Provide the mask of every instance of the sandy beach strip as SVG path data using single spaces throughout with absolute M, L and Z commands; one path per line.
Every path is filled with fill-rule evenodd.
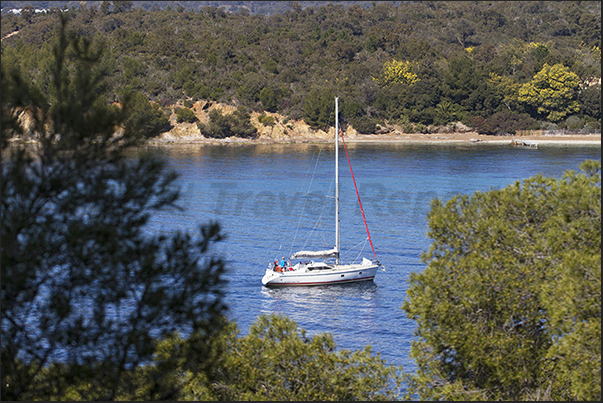
M 367 143 L 380 144 L 401 144 L 442 145 L 466 144 L 485 145 L 503 145 L 507 144 L 513 146 L 552 146 L 556 145 L 563 146 L 601 146 L 601 134 L 552 136 L 503 136 L 481 135 L 471 132 L 469 133 L 440 133 L 430 134 L 414 133 L 394 135 L 357 135 L 344 138 L 346 143 L 353 144 Z M 333 141 L 320 138 L 291 137 L 277 140 L 269 138 L 248 139 L 238 138 L 215 139 L 195 136 L 190 137 L 163 139 L 159 138 L 148 140 L 150 145 L 205 145 L 284 144 L 330 143 Z

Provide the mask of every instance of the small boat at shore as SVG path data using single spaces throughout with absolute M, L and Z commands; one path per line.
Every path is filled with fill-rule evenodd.
M 514 146 L 521 146 L 531 148 L 538 148 L 538 143 L 533 142 L 525 140 L 513 139 L 510 143 Z
M 373 247 L 374 260 L 363 258 L 360 263 L 341 264 L 340 259 L 340 236 L 338 158 L 339 141 L 338 108 L 338 98 L 335 98 L 335 245 L 332 249 L 317 251 L 300 251 L 293 254 L 287 260 L 283 259 L 280 263 L 276 261 L 269 264 L 261 281 L 264 286 L 272 287 L 285 286 L 307 286 L 348 283 L 373 280 L 381 264 L 377 259 Z M 369 242 L 372 244 L 365 219 L 364 220 Z M 364 218 L 364 212 L 360 204 L 360 209 Z

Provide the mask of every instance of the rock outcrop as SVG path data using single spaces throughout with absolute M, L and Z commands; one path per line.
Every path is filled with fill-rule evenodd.
M 252 142 L 271 143 L 303 142 L 318 141 L 327 141 L 333 138 L 334 128 L 328 133 L 322 130 L 314 130 L 302 120 L 289 119 L 277 113 L 263 112 L 265 113 L 251 112 L 250 117 L 251 123 L 257 130 L 258 135 Z M 154 141 L 163 142 L 220 142 L 219 140 L 206 137 L 201 132 L 196 123 L 177 122 L 176 109 L 185 107 L 180 103 L 171 107 L 170 123 L 174 126 L 170 131 L 163 133 Z M 209 113 L 216 109 L 223 114 L 230 114 L 237 110 L 234 106 L 216 102 L 198 101 L 188 108 L 193 111 L 199 122 L 205 124 L 209 123 Z M 232 138 L 227 141 L 248 142 L 253 140 Z

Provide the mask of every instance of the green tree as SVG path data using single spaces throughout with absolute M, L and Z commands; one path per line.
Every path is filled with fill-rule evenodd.
M 580 105 L 580 109 L 585 115 L 590 116 L 600 121 L 601 117 L 601 85 L 597 84 L 584 89 L 580 93 L 579 99 Z
M 552 122 L 558 122 L 579 110 L 579 103 L 577 100 L 577 91 L 579 84 L 579 77 L 570 70 L 561 64 L 556 64 L 552 66 L 545 64 L 543 68 L 535 75 L 531 81 L 521 86 L 518 91 L 518 100 L 534 109 L 538 115 Z
M 277 106 L 277 102 L 274 90 L 268 87 L 265 87 L 260 91 L 259 96 L 260 100 L 265 110 L 271 112 L 276 112 Z
M 257 136 L 257 130 L 251 123 L 251 118 L 246 108 L 242 107 L 238 107 L 231 115 L 231 130 L 234 134 L 236 136 L 244 138 L 253 138 Z
M 108 15 L 110 12 L 111 2 L 109 1 L 102 1 L 100 7 L 100 11 L 102 15 Z
M 114 11 L 116 13 L 126 12 L 130 10 L 133 6 L 133 5 L 132 1 L 113 1 Z
M 6 400 L 112 400 L 137 386 L 130 369 L 150 362 L 156 351 L 156 341 L 181 328 L 195 352 L 187 357 L 201 371 L 207 363 L 205 348 L 213 334 L 219 331 L 223 322 L 223 275 L 225 268 L 222 259 L 209 255 L 209 247 L 223 237 L 217 224 L 201 225 L 199 235 L 185 233 L 149 235 L 144 228 L 154 212 L 177 207 L 178 190 L 174 188 L 175 174 L 166 170 L 164 162 L 149 156 L 126 158 L 123 152 L 145 136 L 136 125 L 123 124 L 128 118 L 129 105 L 125 102 L 122 109 L 110 105 L 104 96 L 103 73 L 96 68 L 99 54 L 87 39 L 74 36 L 68 41 L 66 18 L 61 17 L 61 30 L 55 52 L 53 97 L 49 100 L 32 90 L 18 72 L 2 70 L 2 128 L 1 249 L 2 353 L 1 394 Z M 9 145 L 6 139 L 21 132 L 14 115 L 22 105 L 32 111 L 33 130 L 39 142 L 33 147 L 24 143 Z M 147 393 L 141 399 L 163 400 L 177 396 L 178 391 L 161 383 L 161 376 L 145 379 Z
M 480 109 L 478 105 L 481 101 L 481 98 L 486 91 L 485 87 L 486 80 L 481 71 L 473 60 L 464 54 L 459 56 L 453 57 L 448 61 L 448 65 L 442 76 L 442 96 L 451 100 L 453 104 L 459 104 L 464 110 L 469 111 Z
M 467 48 L 468 44 L 468 39 L 477 33 L 474 27 L 471 22 L 464 18 L 454 20 L 453 25 L 451 29 L 451 37 L 455 38 L 463 48 Z
M 350 101 L 342 104 L 341 111 L 340 122 L 344 124 L 349 123 L 354 129 L 363 134 L 374 134 L 377 130 L 377 121 L 373 118 L 369 117 L 363 109 L 361 103 L 356 101 Z
M 186 400 L 209 400 L 232 401 L 244 400 L 259 401 L 267 400 L 280 401 L 319 401 L 330 400 L 355 401 L 394 400 L 399 397 L 403 376 L 399 367 L 389 366 L 377 355 L 373 355 L 370 346 L 355 352 L 347 350 L 337 350 L 331 334 L 320 334 L 310 337 L 289 318 L 273 314 L 260 316 L 250 328 L 248 336 L 238 337 L 239 331 L 233 323 L 219 341 L 221 355 L 211 374 L 212 382 L 208 383 L 206 378 L 187 373 L 180 379 L 187 387 Z M 180 348 L 177 342 L 168 346 L 172 348 Z
M 306 98 L 303 105 L 303 117 L 306 123 L 313 128 L 326 130 L 334 121 L 334 103 L 332 93 L 329 89 L 313 89 Z
M 182 122 L 193 123 L 197 121 L 198 121 L 198 119 L 195 114 L 191 109 L 185 108 L 177 108 L 176 112 L 177 118 L 177 122 Z
M 126 100 L 127 114 L 128 116 L 124 123 L 131 130 L 138 130 L 143 137 L 151 138 L 170 130 L 172 126 L 169 121 L 169 116 L 160 109 L 156 103 L 150 103 L 148 99 L 140 92 L 135 92 L 123 96 Z
M 250 116 L 243 107 L 239 107 L 236 111 L 231 114 L 224 115 L 219 111 L 215 109 L 209 112 L 209 124 L 197 123 L 198 127 L 203 135 L 214 138 L 225 138 L 235 136 L 245 138 L 254 138 L 257 134 L 257 130 L 251 123 Z
M 429 235 L 434 241 L 423 257 L 428 266 L 423 272 L 411 274 L 408 297 L 403 306 L 404 311 L 418 322 L 417 338 L 412 347 L 412 355 L 417 361 L 419 371 L 413 376 L 412 389 L 421 399 L 455 400 L 601 400 L 601 334 L 601 202 L 600 161 L 584 161 L 581 172 L 567 171 L 561 179 L 537 176 L 501 189 L 454 197 L 446 203 L 434 199 L 429 216 Z
M 445 99 L 435 106 L 436 124 L 446 124 L 451 122 L 458 121 L 460 116 L 459 111 L 460 107 L 456 104 L 452 104 L 449 100 Z
M 518 83 L 512 78 L 507 76 L 503 77 L 498 75 L 494 73 L 490 73 L 488 83 L 493 89 L 501 98 L 501 102 L 506 106 L 508 110 L 513 110 L 517 108 L 519 102 L 518 95 L 519 89 L 522 85 Z
M 493 103 L 487 87 L 480 86 L 486 79 L 483 75 L 492 72 L 521 84 L 528 82 L 547 62 L 551 65 L 562 62 L 583 79 L 600 77 L 600 10 L 597 2 L 566 3 L 560 2 L 531 3 L 517 2 L 423 2 L 401 3 L 397 6 L 380 2 L 345 9 L 343 4 L 326 6 L 305 3 L 303 7 L 275 2 L 258 5 L 251 3 L 251 14 L 237 12 L 226 13 L 223 9 L 188 3 L 197 13 L 177 12 L 179 5 L 167 9 L 159 3 L 140 3 L 132 12 L 122 12 L 121 2 L 97 2 L 100 12 L 73 7 L 69 12 L 79 32 L 96 32 L 112 45 L 109 59 L 114 65 L 108 85 L 118 94 L 128 88 L 140 90 L 154 100 L 179 100 L 183 89 L 188 97 L 239 104 L 256 109 L 261 107 L 259 95 L 262 88 L 269 87 L 275 91 L 279 111 L 300 120 L 308 92 L 314 87 L 337 86 L 342 97 L 349 98 L 335 79 L 347 76 L 350 81 L 349 88 L 368 89 L 363 97 L 357 97 L 369 117 L 375 116 L 375 93 L 383 90 L 370 78 L 381 73 L 386 61 L 395 60 L 412 64 L 412 72 L 421 78 L 404 96 L 392 97 L 385 91 L 388 105 L 377 108 L 382 119 L 407 119 L 427 125 L 439 121 L 433 110 L 441 100 L 436 98 L 432 106 L 423 107 L 411 98 L 430 98 L 442 89 L 446 90 L 445 98 L 462 107 L 465 117 L 478 113 L 485 118 L 501 110 L 500 105 Z M 3 52 L 12 47 L 23 61 L 30 59 L 38 65 L 46 58 L 44 49 L 51 39 L 50 16 L 39 13 L 27 25 L 21 16 L 2 15 Z M 129 81 L 121 62 L 125 53 L 140 61 L 144 68 L 140 75 Z M 460 64 L 454 73 L 449 67 L 456 53 L 468 56 L 475 66 Z M 42 79 L 48 76 L 39 66 L 36 74 Z M 454 76 L 445 77 L 439 73 L 443 69 Z M 597 56 L 586 49 L 596 49 Z M 284 88 L 291 92 L 290 96 L 283 93 Z M 539 117 L 534 107 L 532 117 Z M 413 104 L 402 108 L 399 103 Z M 512 106 L 513 111 L 524 112 Z

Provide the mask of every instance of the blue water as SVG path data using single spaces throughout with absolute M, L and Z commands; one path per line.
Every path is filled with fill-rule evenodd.
M 375 252 L 386 270 L 377 272 L 374 282 L 331 286 L 271 289 L 262 286 L 261 278 L 269 262 L 298 250 L 318 248 L 328 249 L 334 247 L 334 147 L 330 145 L 303 145 L 249 145 L 148 147 L 150 151 L 166 158 L 170 166 L 180 174 L 178 184 L 182 191 L 182 211 L 166 211 L 156 215 L 150 225 L 150 231 L 197 230 L 199 224 L 216 219 L 228 237 L 214 251 L 224 257 L 229 266 L 227 300 L 230 318 L 236 321 L 243 335 L 261 313 L 278 313 L 289 316 L 311 335 L 325 332 L 332 333 L 339 349 L 357 350 L 369 345 L 389 363 L 413 370 L 414 364 L 409 355 L 415 324 L 401 309 L 408 285 L 409 274 L 424 269 L 420 256 L 429 246 L 426 217 L 432 198 L 448 199 L 455 195 L 500 188 L 537 174 L 559 177 L 568 169 L 576 170 L 584 159 L 601 159 L 601 146 L 542 146 L 538 149 L 514 148 L 508 145 L 461 145 L 347 144 Z M 341 248 L 343 261 L 373 257 L 345 155 L 342 147 L 340 151 Z

